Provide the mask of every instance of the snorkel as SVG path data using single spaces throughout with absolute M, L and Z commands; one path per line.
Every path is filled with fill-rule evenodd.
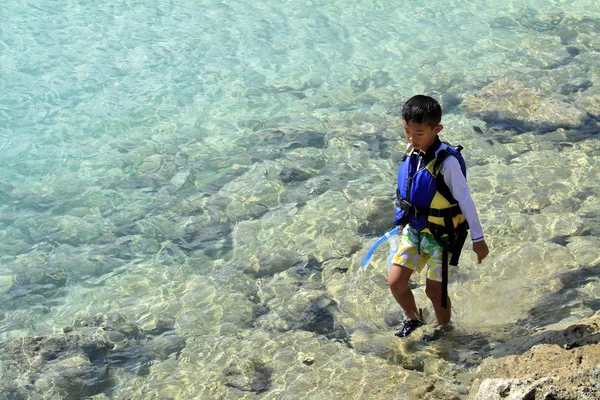
M 395 255 L 398 249 L 397 245 L 396 240 L 393 236 L 399 233 L 401 228 L 396 227 L 395 228 L 387 232 L 373 244 L 366 254 L 362 262 L 362 266 L 363 270 L 366 270 L 370 262 L 371 258 L 378 247 L 382 244 L 387 240 L 389 240 L 390 246 L 390 250 L 387 259 L 387 271 L 389 275 L 391 269 L 394 255 Z

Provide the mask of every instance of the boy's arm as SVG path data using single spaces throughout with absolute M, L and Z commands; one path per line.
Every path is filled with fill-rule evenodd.
M 476 243 L 484 240 L 484 236 L 483 231 L 474 202 L 471 197 L 468 185 L 465 177 L 462 173 L 460 165 L 457 159 L 453 156 L 449 156 L 444 161 L 442 165 L 441 172 L 445 182 L 454 197 L 457 201 L 469 225 L 472 241 Z
M 477 255 L 478 263 L 481 263 L 484 258 L 488 255 L 489 250 L 484 237 L 483 231 L 474 202 L 471 197 L 466 179 L 462 173 L 460 165 L 457 159 L 452 156 L 448 156 L 444 161 L 441 171 L 445 182 L 454 197 L 457 201 L 470 227 L 473 246 L 473 250 Z

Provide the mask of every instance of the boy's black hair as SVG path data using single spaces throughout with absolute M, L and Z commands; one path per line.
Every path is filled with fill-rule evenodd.
M 425 124 L 429 126 L 434 127 L 440 124 L 442 113 L 441 107 L 437 101 L 431 97 L 423 95 L 416 95 L 404 103 L 402 110 L 402 119 L 408 123 L 412 122 L 420 124 Z

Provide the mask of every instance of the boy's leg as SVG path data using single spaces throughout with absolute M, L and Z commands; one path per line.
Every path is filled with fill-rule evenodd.
M 445 326 L 450 323 L 451 315 L 451 302 L 449 297 L 447 297 L 447 308 L 443 308 L 441 305 L 442 291 L 442 283 L 431 279 L 426 279 L 426 295 L 431 301 L 433 305 L 436 316 L 437 321 L 440 326 Z
M 420 318 L 419 314 L 413 294 L 408 285 L 410 277 L 414 271 L 398 264 L 393 264 L 388 279 L 388 284 L 394 297 L 403 310 L 407 318 L 411 320 L 419 320 Z

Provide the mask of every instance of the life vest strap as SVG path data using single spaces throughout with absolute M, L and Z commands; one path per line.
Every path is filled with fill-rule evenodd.
M 451 218 L 447 217 L 445 221 L 446 226 L 432 223 L 428 223 L 428 228 L 438 243 L 443 248 L 442 259 L 442 289 L 441 308 L 447 308 L 448 286 L 448 275 L 449 265 L 457 266 L 463 246 L 468 234 L 468 225 L 466 221 L 454 227 Z M 449 261 L 448 257 L 450 252 L 452 255 Z M 447 235 L 443 239 L 442 235 Z
M 398 196 L 396 203 L 397 207 L 405 211 L 408 215 L 423 216 L 428 216 L 444 218 L 448 217 L 452 218 L 462 213 L 462 212 L 458 204 L 454 204 L 449 208 L 440 209 L 434 208 L 422 207 L 418 207 L 413 205 Z

